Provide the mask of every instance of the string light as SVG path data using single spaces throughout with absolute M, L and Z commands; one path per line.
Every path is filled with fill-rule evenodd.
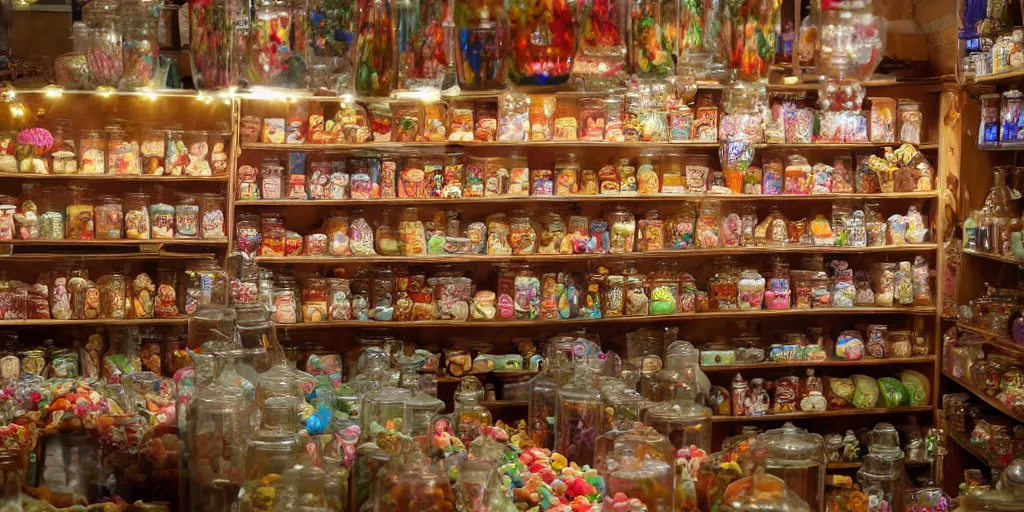
M 52 98 L 57 98 L 62 97 L 63 93 L 63 87 L 53 84 L 51 84 L 44 87 L 44 93 L 45 97 Z
M 12 103 L 10 106 L 10 112 L 13 117 L 18 118 L 25 116 L 25 110 L 24 106 L 20 103 Z
M 108 86 L 99 86 L 96 90 L 101 97 L 108 98 L 113 95 L 117 91 L 113 88 Z

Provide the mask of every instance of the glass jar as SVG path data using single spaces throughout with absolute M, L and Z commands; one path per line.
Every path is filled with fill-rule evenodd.
M 97 204 L 94 209 L 95 215 L 95 239 L 101 239 L 112 240 L 121 239 L 123 230 L 123 212 L 121 200 L 114 196 L 102 196 L 98 198 Z
M 422 450 L 426 450 L 429 443 L 432 421 L 436 416 L 442 413 L 445 408 L 445 402 L 417 389 L 413 389 L 412 395 L 406 402 L 405 415 L 403 421 L 403 433 L 411 437 Z M 412 372 L 413 386 L 419 386 L 419 373 Z
M 923 116 L 920 109 L 920 103 L 906 100 L 900 100 L 898 107 L 899 133 L 899 139 L 900 143 L 907 143 L 917 145 L 921 144 L 923 126 Z
M 744 81 L 756 81 L 767 76 L 776 52 L 777 37 L 775 31 L 782 4 L 771 0 L 741 0 L 737 5 L 731 5 L 729 9 L 722 11 L 726 18 L 721 21 L 722 26 L 744 27 L 744 30 L 731 30 L 726 36 L 724 42 L 724 54 L 729 56 L 729 67 L 736 71 L 736 79 Z
M 565 455 L 568 459 L 581 464 L 594 465 L 595 438 L 591 432 L 604 432 L 607 428 L 602 395 L 596 384 L 595 372 L 585 364 L 576 367 L 571 384 L 561 387 L 557 392 L 557 400 L 554 422 L 554 451 Z
M 505 6 L 502 0 L 456 0 L 453 17 L 455 32 L 455 63 L 458 81 L 461 88 L 467 90 L 504 89 L 506 78 L 507 61 L 503 52 L 509 50 L 501 39 L 507 32 L 508 19 L 505 15 Z
M 675 502 L 676 492 L 673 485 L 677 464 L 674 456 L 675 451 L 664 435 L 647 426 L 639 425 L 615 436 L 606 449 L 596 454 L 595 464 L 599 473 L 605 480 L 606 485 L 604 507 L 609 510 L 618 510 L 616 503 L 623 495 L 639 500 L 651 510 L 684 510 Z
M 544 2 L 537 0 L 510 0 L 507 4 L 512 57 L 509 77 L 512 83 L 521 86 L 550 86 L 563 84 L 568 81 L 576 49 L 578 24 L 573 22 L 576 18 L 576 4 L 572 2 Z
M 862 466 L 857 473 L 857 480 L 860 485 L 870 504 L 878 504 L 868 509 L 873 511 L 902 510 L 901 502 L 903 493 L 902 487 L 903 469 L 903 452 L 899 447 L 870 444 L 868 454 L 864 457 Z
M 318 0 L 310 4 L 311 16 L 321 22 L 311 25 L 312 36 L 310 43 L 311 54 L 310 58 L 311 80 L 310 86 L 313 90 L 322 89 L 339 94 L 350 93 L 352 89 L 354 67 L 352 59 L 356 32 L 356 24 L 357 11 L 351 2 L 344 2 L 341 9 L 334 8 L 336 4 L 323 0 Z
M 202 385 L 191 399 L 188 409 L 188 442 L 189 450 L 188 465 L 191 502 L 191 510 L 228 510 L 232 508 L 245 481 L 247 456 L 249 449 L 249 435 L 252 427 L 250 421 L 250 402 L 248 394 L 242 387 L 228 382 L 220 377 L 228 373 L 229 361 L 218 360 L 214 363 L 218 375 L 207 385 Z
M 229 158 L 229 154 L 231 147 L 231 142 L 233 135 L 231 131 L 217 131 L 213 132 L 209 132 L 209 146 L 210 150 L 209 157 L 211 168 L 212 176 L 224 176 L 228 174 Z
M 51 167 L 54 174 L 75 174 L 79 172 L 77 153 L 77 145 L 70 121 L 66 119 L 57 119 L 53 131 L 54 140 L 50 154 L 52 159 L 52 163 Z
M 210 160 L 209 133 L 204 131 L 192 131 L 184 133 L 184 142 L 188 161 L 181 173 L 186 176 L 205 177 L 213 175 Z
M 99 278 L 96 283 L 99 289 L 100 309 L 99 318 L 118 319 L 122 319 L 126 318 L 127 305 L 127 285 L 124 275 L 116 272 L 115 273 L 107 274 Z
M 298 463 L 302 454 L 302 444 L 298 434 L 297 420 L 298 416 L 297 400 L 291 397 L 273 396 L 262 401 L 260 412 L 260 425 L 249 442 L 246 457 L 247 480 L 259 480 L 270 475 L 281 475 Z M 246 500 L 242 498 L 243 505 Z
M 527 386 L 527 399 L 528 403 L 527 428 L 533 441 L 536 446 L 551 449 L 554 445 L 554 433 L 553 429 L 557 399 L 557 392 L 572 379 L 572 363 L 575 352 L 574 342 L 563 340 L 558 340 L 548 346 L 545 356 L 545 364 L 539 374 L 530 380 Z
M 609 253 L 616 254 L 629 253 L 634 251 L 636 235 L 636 221 L 633 214 L 621 207 L 619 207 L 609 215 L 609 226 L 610 238 Z
M 297 323 L 300 319 L 299 314 L 299 297 L 295 295 L 291 287 L 286 282 L 276 282 L 273 287 L 272 298 L 272 309 L 274 313 L 273 318 L 276 323 L 289 324 Z
M 83 130 L 79 132 L 79 144 L 78 144 L 80 159 L 78 172 L 81 174 L 105 174 L 107 155 L 107 132 L 100 130 Z
M 364 442 L 376 441 L 379 446 L 386 451 L 391 452 L 391 447 L 386 443 L 382 443 L 381 431 L 387 429 L 395 430 L 402 423 L 405 413 L 405 404 L 412 397 L 412 393 L 407 389 L 391 387 L 384 387 L 365 394 L 362 401 L 359 414 L 361 425 L 360 439 Z
M 719 50 L 721 25 L 720 20 L 724 3 L 715 1 L 711 2 L 682 2 L 677 31 L 679 39 L 678 74 L 703 79 L 713 79 L 723 75 L 725 71 L 724 55 Z
M 454 397 L 455 407 L 454 413 L 455 427 L 455 433 L 461 440 L 465 446 L 469 446 L 471 442 L 483 433 L 484 428 L 491 425 L 492 419 L 490 411 L 480 403 L 484 395 L 484 387 L 476 377 L 470 376 L 463 378 L 456 390 Z
M 140 167 L 142 175 L 161 175 L 165 174 L 165 167 L 164 162 L 167 150 L 168 134 L 167 130 L 158 130 L 150 128 L 144 131 L 141 139 L 139 152 L 141 157 Z
M 293 12 L 289 3 L 282 0 L 263 0 L 254 3 L 252 19 L 250 23 L 248 38 L 248 60 L 245 73 L 250 84 L 258 86 L 291 87 L 301 82 L 306 68 L 302 60 L 303 55 L 295 50 L 305 44 L 298 39 L 307 34 L 301 27 L 301 18 L 297 13 Z M 302 65 L 301 72 L 291 69 L 291 65 Z
M 440 512 L 455 512 L 455 500 L 449 479 L 442 468 L 428 465 L 421 456 L 412 456 L 409 464 L 392 463 L 381 473 L 385 476 L 376 494 L 376 505 L 374 509 L 378 512 L 414 512 L 426 510 Z
M 66 238 L 73 240 L 93 240 L 95 235 L 94 207 L 87 196 L 87 188 L 72 185 L 69 189 L 66 207 Z
M 107 157 L 106 174 L 113 175 L 140 175 L 138 142 L 132 139 L 130 135 L 122 126 L 113 125 L 106 128 L 107 134 Z
M 172 176 L 180 176 L 184 174 L 185 167 L 189 164 L 189 160 L 188 149 L 185 142 L 185 133 L 177 130 L 168 131 L 164 158 L 165 174 Z
M 174 214 L 175 238 L 180 239 L 192 239 L 197 238 L 199 234 L 200 214 L 200 206 L 196 201 L 194 196 L 190 194 L 182 194 L 178 196 L 178 201 L 174 208 Z
M 82 17 L 88 28 L 89 33 L 86 56 L 93 85 L 97 86 L 118 87 L 124 72 L 122 52 L 123 35 L 122 30 L 122 21 L 119 15 L 119 2 L 112 0 L 104 0 L 90 4 L 82 10 Z
M 201 239 L 221 239 L 226 238 L 226 234 L 224 204 L 224 195 L 215 193 L 201 194 L 202 206 Z
M 448 69 L 450 55 L 446 54 L 450 47 L 447 34 L 445 4 L 428 0 L 412 0 L 407 2 L 397 2 L 394 7 L 394 19 L 398 66 L 398 89 L 407 90 L 440 90 Z
M 184 313 L 190 315 L 194 313 L 202 306 L 216 305 L 221 307 L 227 303 L 229 285 L 226 272 L 211 259 L 208 259 L 186 268 L 185 275 L 184 304 Z
M 158 187 L 154 189 L 153 202 L 149 207 L 149 217 L 151 225 L 152 239 L 171 239 L 175 238 L 175 207 L 167 202 L 166 197 L 168 193 L 162 188 Z
M 977 144 L 981 147 L 991 147 L 1000 145 L 1000 106 L 1001 96 L 998 94 L 988 94 L 980 96 L 981 110 L 981 116 Z
M 763 445 L 766 451 L 764 461 L 766 472 L 782 479 L 790 490 L 807 503 L 811 510 L 819 510 L 823 502 L 823 494 L 826 463 L 825 464 L 824 442 L 821 436 L 796 427 L 787 421 L 781 428 L 769 430 L 758 436 L 758 444 Z
M 678 30 L 677 24 L 679 6 L 677 2 L 670 0 L 632 0 L 630 15 L 629 39 L 631 43 L 630 54 L 633 71 L 643 78 L 664 78 L 675 73 L 675 59 L 678 41 Z
M 582 22 L 578 51 L 572 70 L 574 80 L 580 82 L 587 91 L 599 91 L 612 90 L 620 87 L 627 74 L 626 63 L 627 58 L 626 41 L 627 34 L 625 0 L 593 0 L 585 2 L 580 6 Z
M 734 267 L 734 262 L 727 258 L 719 261 L 716 265 L 717 271 L 709 280 L 709 290 L 710 308 L 713 310 L 734 310 L 739 308 L 739 294 L 738 287 L 740 278 L 740 274 Z
M 738 297 L 739 310 L 756 310 L 761 309 L 765 294 L 765 278 L 755 269 L 744 269 L 741 273 L 737 287 L 739 296 Z
M 155 77 L 159 59 L 159 45 L 157 41 L 157 32 L 159 5 L 152 0 L 137 0 L 129 2 L 122 2 L 121 7 L 122 14 L 121 19 L 124 32 L 124 36 L 122 52 L 124 73 L 122 85 L 131 88 L 145 87 L 152 85 Z
M 355 90 L 359 96 L 389 96 L 395 85 L 395 57 L 392 27 L 392 4 L 383 0 L 371 0 L 359 9 L 358 22 L 358 32 L 356 44 L 356 75 Z
M 60 188 L 52 187 L 44 188 L 39 207 L 39 238 L 45 240 L 57 240 L 65 238 L 65 206 L 63 202 L 64 190 Z
M 644 421 L 652 428 L 666 437 L 672 446 L 677 471 L 674 491 L 675 510 L 697 510 L 697 479 L 700 466 L 710 453 L 712 410 L 693 401 L 694 392 L 682 387 L 677 387 L 672 392 L 674 397 L 668 401 L 657 404 L 646 411 Z
M 234 11 L 239 7 L 230 2 L 218 2 L 211 0 L 192 0 L 188 2 L 189 14 L 189 26 L 191 67 L 194 71 L 194 81 L 197 89 L 208 90 L 221 89 L 236 85 L 235 71 L 237 62 L 232 60 L 232 52 L 237 50 L 235 46 L 235 38 L 225 36 L 234 32 Z

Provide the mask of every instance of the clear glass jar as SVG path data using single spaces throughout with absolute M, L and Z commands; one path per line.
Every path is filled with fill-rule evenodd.
M 404 388 L 384 387 L 383 388 L 368 392 L 364 396 L 361 404 L 359 413 L 361 425 L 361 441 L 368 442 L 376 440 L 382 449 L 389 450 L 388 446 L 381 444 L 377 432 L 389 428 L 393 430 L 404 421 L 406 402 L 413 396 L 410 391 Z
M 209 157 L 212 176 L 224 176 L 228 174 L 229 158 L 229 153 L 231 149 L 231 143 L 233 135 L 231 131 L 215 131 L 209 133 Z
M 606 420 L 602 396 L 595 381 L 596 372 L 584 364 L 576 367 L 572 380 L 572 384 L 561 387 L 557 392 L 557 399 L 554 422 L 554 451 L 563 454 L 569 459 L 581 464 L 594 465 L 595 438 L 589 432 L 604 432 L 606 428 Z
M 455 27 L 455 66 L 460 87 L 465 90 L 505 89 L 507 62 L 504 53 L 509 50 L 502 40 L 508 29 L 508 19 L 505 14 L 505 3 L 500 0 L 456 0 L 453 12 L 453 19 Z
M 231 363 L 225 358 L 213 356 L 217 375 L 203 384 L 192 398 L 188 408 L 188 440 L 189 452 L 188 463 L 191 504 L 191 510 L 231 510 L 245 481 L 249 436 L 252 426 L 250 422 L 250 399 L 246 390 L 222 377 L 228 374 Z
M 392 26 L 392 4 L 383 0 L 370 0 L 358 13 L 358 31 L 356 43 L 356 62 L 357 70 L 355 86 L 356 93 L 360 96 L 389 96 L 395 85 L 395 56 Z
M 20 452 L 6 448 L 0 448 L 0 509 L 12 512 L 22 512 L 22 486 L 25 482 L 23 457 Z
M 100 307 L 99 318 L 118 319 L 123 319 L 127 317 L 126 313 L 128 308 L 127 303 L 127 284 L 125 278 L 121 273 L 115 272 L 116 273 L 107 274 L 99 278 L 96 283 L 99 289 L 99 297 Z
M 174 208 L 175 239 L 192 239 L 197 238 L 199 234 L 200 214 L 200 206 L 196 201 L 194 196 L 190 194 L 180 194 L 177 203 Z
M 185 132 L 178 130 L 169 130 L 167 136 L 167 140 L 164 158 L 165 174 L 173 176 L 180 176 L 184 174 L 185 167 L 189 164 L 189 156 L 185 141 Z
M 63 201 L 64 193 L 64 189 L 53 187 L 44 188 L 39 207 L 39 238 L 45 240 L 57 240 L 65 238 L 65 206 Z
M 107 157 L 106 174 L 113 175 L 140 175 L 138 142 L 134 140 L 124 127 L 117 125 L 113 125 L 106 128 L 107 136 Z
M 86 57 L 93 85 L 117 88 L 124 72 L 122 50 L 123 39 L 122 26 L 122 21 L 119 16 L 119 2 L 112 0 L 105 0 L 89 4 L 87 8 L 83 8 L 82 16 L 89 29 L 89 33 Z
M 575 3 L 565 2 L 548 3 L 535 0 L 511 0 L 507 4 L 512 57 L 509 73 L 510 81 L 519 86 L 550 86 L 563 84 L 568 81 L 577 44 L 577 31 L 581 24 L 566 21 L 576 19 Z
M 374 510 L 378 512 L 414 512 L 426 510 L 440 512 L 455 512 L 455 500 L 449 479 L 441 467 L 427 464 L 424 458 L 419 456 L 411 456 L 411 463 L 401 464 L 392 463 L 382 472 L 385 476 L 376 495 L 376 506 Z
M 425 451 L 430 443 L 432 420 L 445 409 L 445 402 L 417 389 L 420 384 L 419 373 L 412 371 L 410 377 L 414 381 L 410 384 L 417 387 L 412 389 L 412 395 L 406 402 L 405 414 L 403 422 L 403 433 L 411 437 L 421 449 Z
M 226 238 L 225 216 L 224 205 L 224 195 L 215 193 L 201 194 L 202 206 L 201 238 L 206 239 L 221 239 Z
M 606 486 L 604 504 L 605 509 L 616 510 L 616 496 L 624 495 L 634 499 L 638 499 L 651 510 L 683 510 L 675 500 L 677 496 L 673 485 L 677 462 L 673 446 L 666 437 L 650 427 L 639 425 L 617 435 L 602 452 L 595 454 L 595 464 L 600 475 L 605 478 Z
M 868 454 L 864 457 L 862 466 L 857 473 L 857 480 L 869 503 L 874 505 L 868 509 L 873 511 L 902 510 L 901 502 L 903 495 L 902 483 L 903 473 L 903 451 L 897 446 L 887 446 L 875 444 L 870 444 L 868 450 Z
M 694 392 L 679 386 L 674 392 L 675 397 L 667 401 L 655 405 L 646 411 L 644 421 L 652 428 L 666 437 L 673 448 L 676 462 L 679 471 L 675 485 L 676 510 L 696 510 L 697 498 L 696 487 L 699 465 L 710 454 L 712 410 L 693 401 Z
M 272 294 L 272 309 L 274 313 L 274 319 L 275 323 L 292 324 L 299 322 L 300 318 L 299 313 L 299 305 L 300 301 L 299 297 L 295 295 L 291 287 L 286 282 L 275 282 Z
M 924 126 L 923 121 L 923 115 L 920 109 L 920 103 L 904 100 L 900 100 L 898 107 L 899 133 L 899 139 L 900 143 L 906 143 L 918 145 L 921 144 L 922 132 Z
M 712 79 L 725 74 L 724 54 L 719 51 L 721 25 L 720 20 L 724 3 L 715 1 L 711 2 L 682 2 L 677 31 L 679 35 L 679 53 L 677 70 L 680 75 L 692 76 L 696 78 Z
M 565 340 L 558 340 L 548 346 L 545 356 L 545 364 L 540 373 L 530 380 L 527 386 L 528 413 L 527 418 L 527 428 L 533 441 L 537 446 L 550 449 L 554 446 L 554 433 L 553 429 L 557 399 L 557 392 L 572 379 L 573 367 L 572 363 L 575 352 L 575 343 Z
M 796 427 L 788 422 L 780 428 L 766 431 L 758 437 L 758 444 L 763 445 L 766 451 L 764 461 L 766 472 L 782 479 L 790 490 L 807 503 L 811 510 L 819 510 L 823 502 L 825 467 L 824 441 L 821 436 Z
M 94 209 L 95 215 L 95 239 L 115 240 L 122 238 L 123 228 L 123 209 L 121 200 L 115 196 L 102 196 L 97 199 L 97 204 Z
M 678 29 L 676 25 L 679 17 L 679 4 L 671 0 L 632 0 L 630 15 L 629 39 L 631 43 L 630 54 L 633 71 L 643 78 L 664 78 L 675 73 L 675 59 L 678 42 Z
M 302 444 L 298 434 L 297 414 L 297 402 L 294 397 L 274 396 L 261 401 L 261 423 L 249 442 L 246 459 L 247 480 L 259 480 L 271 474 L 282 475 L 297 463 L 302 452 Z
M 140 142 L 140 146 L 139 150 L 141 158 L 140 166 L 142 175 L 161 175 L 165 174 L 165 158 L 167 150 L 168 136 L 168 131 L 150 128 L 146 128 L 143 132 Z
M 745 30 L 732 30 L 725 34 L 724 53 L 729 59 L 729 67 L 736 71 L 736 79 L 743 81 L 756 81 L 767 76 L 770 66 L 773 62 L 776 51 L 777 37 L 775 33 L 781 10 L 781 4 L 766 0 L 744 0 L 723 11 L 723 18 L 720 22 L 722 26 L 745 27 Z M 748 18 L 751 13 L 757 13 L 756 19 Z
M 215 2 L 211 0 L 194 0 L 188 2 L 191 67 L 194 71 L 194 80 L 197 88 L 204 90 L 213 90 L 226 88 L 236 84 L 237 55 L 232 60 L 232 53 L 237 50 L 235 38 L 224 35 L 234 33 L 234 12 L 240 7 L 231 2 Z
M 209 133 L 204 131 L 191 131 L 184 134 L 184 140 L 188 162 L 184 167 L 182 174 L 188 176 L 194 176 L 203 177 L 212 175 L 212 169 L 210 161 Z
M 185 269 L 184 313 L 190 315 L 196 312 L 200 307 L 213 305 L 222 306 L 227 304 L 229 283 L 226 272 L 211 259 L 207 259 Z
M 105 174 L 107 155 L 107 133 L 102 130 L 83 130 L 79 132 L 79 162 L 78 173 L 83 174 Z
M 66 238 L 73 240 L 93 240 L 95 235 L 94 207 L 87 195 L 87 188 L 73 185 L 69 189 L 67 198 L 65 219 L 66 231 Z
M 77 142 L 75 139 L 70 120 L 64 119 L 57 119 L 53 131 L 54 141 L 50 153 L 52 160 L 51 170 L 55 174 L 75 174 L 79 172 L 77 153 Z
M 440 90 L 448 69 L 450 56 L 447 52 L 453 47 L 449 43 L 445 4 L 428 0 L 413 0 L 406 2 L 397 2 L 394 7 L 394 20 L 398 65 L 398 90 Z
M 977 142 L 978 146 L 987 147 L 998 146 L 1000 143 L 1000 106 L 1001 96 L 998 94 L 987 94 L 980 97 L 981 109 L 980 123 Z
M 153 239 L 171 239 L 175 238 L 175 207 L 167 202 L 168 192 L 161 187 L 155 187 L 153 195 L 153 202 L 149 206 L 149 218 L 151 226 L 151 234 Z
M 157 41 L 157 32 L 159 5 L 152 0 L 136 0 L 129 2 L 121 2 L 121 9 L 122 13 L 121 20 L 124 31 L 124 36 L 122 52 L 124 73 L 122 85 L 130 88 L 145 87 L 153 84 L 158 66 L 159 56 L 159 45 Z

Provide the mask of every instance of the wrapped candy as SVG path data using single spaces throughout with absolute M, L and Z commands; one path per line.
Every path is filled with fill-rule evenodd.
M 358 29 L 356 43 L 356 93 L 362 96 L 388 96 L 395 85 L 394 47 L 392 39 L 392 4 L 384 0 L 358 0 Z M 375 134 L 375 140 L 379 140 Z
M 508 75 L 514 84 L 521 86 L 561 85 L 568 81 L 576 48 L 576 32 L 579 26 L 576 22 L 576 4 L 567 0 L 556 0 L 552 2 L 544 2 L 537 0 L 513 0 L 507 2 L 512 51 L 511 68 Z
M 446 21 L 445 4 L 428 0 L 415 0 L 413 1 L 396 3 L 394 9 L 394 19 L 399 68 L 397 88 L 403 90 L 440 89 L 448 68 L 449 60 L 447 53 L 449 46 L 444 25 Z

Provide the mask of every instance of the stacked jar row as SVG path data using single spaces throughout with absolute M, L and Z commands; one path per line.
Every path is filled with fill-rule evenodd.
M 112 195 L 96 195 L 86 187 L 73 185 L 68 188 L 45 188 L 40 192 L 34 187 L 25 187 L 20 198 L 0 195 L 0 240 L 104 240 L 195 239 L 226 239 L 225 197 L 220 193 L 174 193 L 158 188 L 153 195 L 141 192 L 126 193 L 122 196 Z
M 59 320 L 175 318 L 181 315 L 194 313 L 201 305 L 222 304 L 226 301 L 226 274 L 212 262 L 207 260 L 184 268 L 163 268 L 158 271 L 156 281 L 145 272 L 133 275 L 123 272 L 111 272 L 92 280 L 88 269 L 83 267 L 65 268 L 39 274 L 34 284 L 15 281 L 0 281 L 0 319 L 13 320 Z
M 507 157 L 467 157 L 461 153 L 441 153 L 410 156 L 370 154 L 308 162 L 305 153 L 290 153 L 287 163 L 276 157 L 266 157 L 259 166 L 241 165 L 238 171 L 238 200 L 274 199 L 357 200 L 406 198 L 420 199 L 435 198 L 526 196 L 548 197 L 553 196 L 712 194 L 722 195 L 737 194 L 756 195 L 850 193 L 896 193 L 932 191 L 935 169 L 914 146 L 906 145 L 881 157 L 874 155 L 859 157 L 854 168 L 854 158 L 845 156 L 835 158 L 831 165 L 824 163 L 811 164 L 802 155 L 790 155 L 786 164 L 780 155 L 765 154 L 761 159 L 761 166 L 734 167 L 724 164 L 722 170 L 714 169 L 712 156 L 644 154 L 636 158 L 616 158 L 596 170 L 584 166 L 574 152 L 556 157 L 553 169 L 531 168 L 524 153 L 513 152 Z
M 0 134 L 0 172 L 37 174 L 137 176 L 222 176 L 227 174 L 232 136 L 232 132 L 221 132 L 165 130 L 118 125 L 112 125 L 102 130 L 80 130 L 75 134 L 67 121 L 59 120 L 52 131 L 43 127 L 26 128 L 18 132 L 4 132 Z
M 621 206 L 596 219 L 581 215 L 564 216 L 551 211 L 542 213 L 520 210 L 489 215 L 481 221 L 465 222 L 458 212 L 437 210 L 424 220 L 417 208 L 406 208 L 395 225 L 387 212 L 372 225 L 362 211 L 332 212 L 319 229 L 303 234 L 286 229 L 284 217 L 277 213 L 239 215 L 235 231 L 236 243 L 240 250 L 252 256 L 410 256 L 443 255 L 619 254 L 677 249 L 801 245 L 852 247 L 877 247 L 925 243 L 929 237 L 928 223 L 917 207 L 911 206 L 906 215 L 896 214 L 884 218 L 876 203 L 863 206 L 834 205 L 830 219 L 821 213 L 809 219 L 788 220 L 777 208 L 771 208 L 765 218 L 759 218 L 756 206 L 730 207 L 714 203 L 696 204 L 684 203 L 682 207 L 663 217 L 656 208 L 636 215 Z
M 494 290 L 478 289 L 470 278 L 444 272 L 429 278 L 424 274 L 411 274 L 402 269 L 365 272 L 349 278 L 326 278 L 316 274 L 300 282 L 287 275 L 258 271 L 254 266 L 230 284 L 235 303 L 265 302 L 273 311 L 278 323 L 313 322 L 339 320 L 412 321 L 417 320 L 484 321 L 500 319 L 542 320 L 684 314 L 710 311 L 872 306 L 870 307 L 925 306 L 932 303 L 928 261 L 918 256 L 914 262 L 875 263 L 870 273 L 853 271 L 845 261 L 832 261 L 828 270 L 792 270 L 786 261 L 775 259 L 766 275 L 752 267 L 742 267 L 728 259 L 716 263 L 717 272 L 708 279 L 707 291 L 699 289 L 693 275 L 667 266 L 645 274 L 629 267 L 612 273 L 603 268 L 595 272 L 539 272 L 526 267 L 501 269 Z

